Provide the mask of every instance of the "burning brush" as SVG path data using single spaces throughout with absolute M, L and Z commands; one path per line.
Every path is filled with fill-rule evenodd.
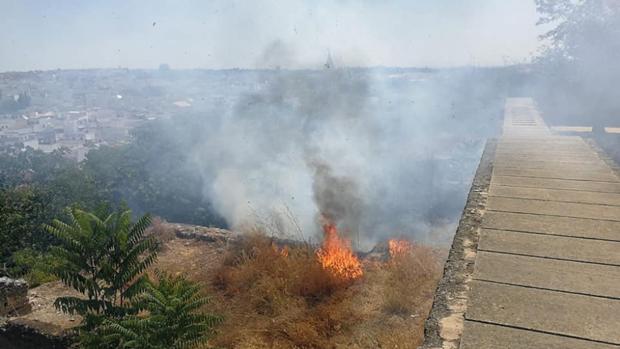
M 363 274 L 361 263 L 357 256 L 352 252 L 350 241 L 339 236 L 336 225 L 327 219 L 323 224 L 324 239 L 321 247 L 317 250 L 316 254 L 319 261 L 323 268 L 330 271 L 334 277 L 344 282 L 348 282 L 360 278 Z

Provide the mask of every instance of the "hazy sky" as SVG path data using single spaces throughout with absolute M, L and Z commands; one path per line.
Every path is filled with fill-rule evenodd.
M 354 1 L 290 0 L 223 1 L 109 0 L 104 1 L 32 0 L 0 0 L 0 71 L 66 68 L 122 67 L 139 68 L 155 68 L 161 63 L 168 63 L 174 68 L 246 68 L 282 66 L 294 68 L 315 67 L 324 60 L 329 49 L 341 64 L 361 66 L 428 66 L 497 65 L 527 60 L 538 46 L 537 37 L 541 30 L 535 26 L 537 17 L 533 0 L 446 0 Z

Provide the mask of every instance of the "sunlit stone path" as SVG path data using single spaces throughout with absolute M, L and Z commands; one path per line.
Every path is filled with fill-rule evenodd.
M 510 348 L 523 349 L 620 348 L 620 178 L 582 138 L 553 135 L 537 111 L 532 100 L 527 98 L 507 99 L 503 136 L 498 140 L 486 207 L 482 218 L 473 274 L 468 282 L 467 300 L 460 349 L 489 349 Z

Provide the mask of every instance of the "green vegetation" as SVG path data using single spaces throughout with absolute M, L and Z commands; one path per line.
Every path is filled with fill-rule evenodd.
M 620 75 L 620 71 L 617 67 L 617 54 L 620 50 L 620 9 L 614 2 L 595 0 L 536 0 L 537 10 L 540 16 L 539 24 L 545 25 L 551 28 L 541 37 L 547 45 L 538 59 L 536 75 L 542 80 L 537 100 L 542 108 L 546 118 L 552 122 L 556 119 L 563 123 L 569 122 L 584 125 L 593 126 L 596 133 L 603 133 L 603 126 L 615 126 L 620 108 L 617 101 L 620 96 L 616 87 Z
M 88 153 L 87 158 L 82 165 L 84 174 L 92 180 L 101 196 L 114 203 L 124 200 L 139 214 L 150 212 L 171 221 L 188 223 L 206 226 L 225 227 L 225 221 L 215 213 L 202 191 L 205 186 L 203 175 L 190 168 L 187 150 L 194 144 L 199 144 L 196 132 L 191 131 L 196 118 L 180 117 L 184 120 L 175 119 L 176 123 L 160 121 L 145 125 L 133 131 L 134 139 L 130 144 L 118 147 L 102 147 Z
M 156 240 L 151 237 L 145 237 L 144 233 L 150 222 L 150 217 L 146 215 L 140 218 L 135 224 L 131 223 L 130 211 L 96 214 L 73 208 L 68 214 L 69 218 L 66 223 L 57 219 L 45 226 L 47 231 L 59 241 L 61 245 L 52 247 L 52 254 L 65 262 L 53 270 L 54 274 L 66 284 L 86 295 L 87 299 L 72 297 L 62 297 L 57 299 L 56 306 L 66 312 L 83 315 L 92 313 L 116 317 L 125 315 L 131 309 L 126 307 L 126 303 L 143 291 L 146 277 L 143 273 L 156 260 Z
M 0 273 L 12 276 L 25 276 L 32 286 L 48 280 L 51 274 L 43 268 L 33 269 L 37 261 L 48 259 L 49 247 L 55 243 L 55 239 L 43 230 L 43 224 L 63 214 L 64 209 L 68 206 L 80 207 L 93 210 L 101 200 L 91 180 L 85 176 L 77 164 L 65 158 L 61 150 L 48 154 L 30 149 L 16 154 L 0 154 L 0 223 Z M 19 252 L 25 249 L 29 251 Z
M 148 283 L 144 294 L 140 295 L 133 305 L 148 312 L 149 316 L 130 315 L 120 320 L 105 320 L 102 326 L 103 342 L 118 344 L 118 348 L 150 348 L 173 349 L 190 348 L 204 342 L 212 332 L 212 328 L 222 321 L 218 316 L 203 314 L 199 312 L 200 308 L 208 303 L 209 299 L 199 294 L 200 286 L 188 281 L 183 277 L 175 277 L 164 274 L 158 273 L 158 284 Z
M 183 151 L 193 139 L 171 136 L 172 132 L 166 132 L 170 126 L 164 122 L 157 122 L 135 129 L 132 143 L 115 147 L 105 147 L 89 152 L 86 160 L 79 164 L 66 158 L 63 149 L 48 154 L 30 149 L 13 153 L 0 153 L 0 237 L 0 275 L 26 278 L 33 287 L 53 277 L 47 266 L 52 258 L 49 254 L 50 248 L 58 243 L 57 239 L 44 231 L 43 224 L 63 215 L 66 207 L 95 210 L 101 202 L 117 207 L 126 203 L 138 215 L 150 212 L 171 221 L 210 226 L 225 227 L 225 221 L 215 213 L 201 191 L 204 185 L 201 175 L 193 172 L 186 166 L 187 156 Z
M 200 313 L 200 309 L 207 303 L 207 299 L 199 294 L 200 286 L 180 277 L 171 277 L 163 274 L 159 274 L 157 285 L 151 282 L 145 272 L 155 262 L 157 255 L 157 244 L 154 238 L 145 236 L 145 231 L 151 222 L 148 215 L 143 216 L 134 223 L 131 222 L 131 211 L 127 210 L 109 213 L 104 210 L 93 213 L 74 208 L 69 211 L 67 221 L 55 220 L 44 228 L 59 241 L 59 245 L 52 247 L 52 254 L 61 262 L 51 271 L 64 283 L 81 293 L 86 297 L 59 297 L 54 305 L 63 312 L 82 315 L 83 323 L 79 330 L 80 347 L 89 348 L 190 348 L 205 341 L 215 325 L 220 321 L 219 317 Z

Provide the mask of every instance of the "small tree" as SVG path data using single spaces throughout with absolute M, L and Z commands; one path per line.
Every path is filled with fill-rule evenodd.
M 617 1 L 597 0 L 534 0 L 540 17 L 539 23 L 551 28 L 540 37 L 546 45 L 538 61 L 541 73 L 548 76 L 551 96 L 567 94 L 560 100 L 561 104 L 575 103 L 574 107 L 590 117 L 594 133 L 604 133 L 604 124 L 616 121 L 620 110 L 617 101 L 620 95 L 616 87 L 620 72 L 616 63 L 620 57 L 620 5 Z
M 166 274 L 158 273 L 158 281 L 156 285 L 149 282 L 146 288 L 146 292 L 138 297 L 135 302 L 135 306 L 148 312 L 145 316 L 131 315 L 119 320 L 105 320 L 101 326 L 102 340 L 106 343 L 114 344 L 119 348 L 133 348 L 172 349 L 191 348 L 207 340 L 212 331 L 213 326 L 221 322 L 221 317 L 200 313 L 200 308 L 208 303 L 209 299 L 200 295 L 200 285 L 187 280 L 181 276 L 174 277 Z
M 135 297 L 143 291 L 146 286 L 146 277 L 141 274 L 155 261 L 157 254 L 156 250 L 157 244 L 154 238 L 144 236 L 145 229 L 150 225 L 150 217 L 146 215 L 140 218 L 135 224 L 131 224 L 131 211 L 94 214 L 74 208 L 69 210 L 67 223 L 57 219 L 44 228 L 60 241 L 60 245 L 52 248 L 52 253 L 66 262 L 61 268 L 54 269 L 53 273 L 67 285 L 86 295 L 87 299 L 75 297 L 59 297 L 54 305 L 65 312 L 86 316 L 88 322 L 92 315 L 100 315 L 119 318 L 126 314 L 138 311 L 126 302 Z

